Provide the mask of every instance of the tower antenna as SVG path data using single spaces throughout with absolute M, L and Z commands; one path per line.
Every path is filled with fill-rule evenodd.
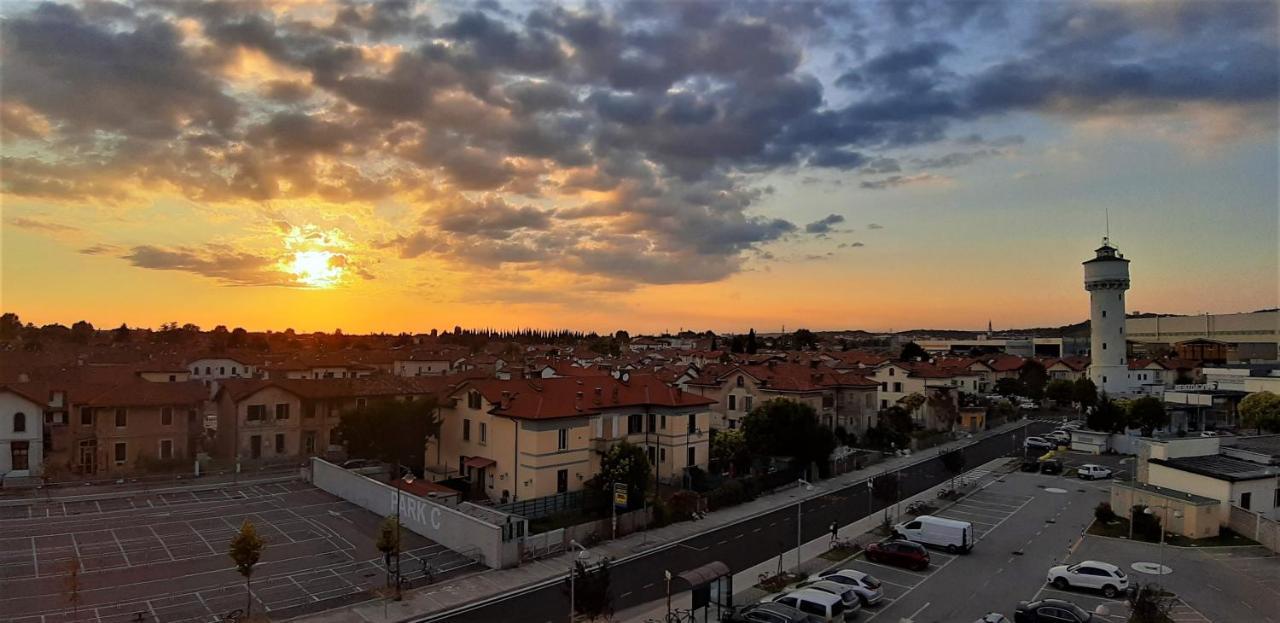
M 1109 206 L 1103 210 L 1105 210 L 1105 238 L 1109 243 Z

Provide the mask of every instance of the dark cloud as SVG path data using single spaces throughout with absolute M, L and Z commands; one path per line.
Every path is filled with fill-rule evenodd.
M 860 183 L 860 188 L 875 190 L 882 190 L 898 187 L 943 180 L 940 176 L 928 173 L 919 173 L 911 175 L 895 175 L 885 178 L 873 180 L 867 180 Z M 877 227 L 870 227 L 871 230 Z
M 79 232 L 80 228 L 52 221 L 18 216 L 14 216 L 5 220 L 9 225 L 25 229 L 38 230 L 53 233 L 60 233 Z
M 833 226 L 845 222 L 845 217 L 838 214 L 831 214 L 821 219 L 810 223 L 805 226 L 805 232 L 813 234 L 824 234 L 830 232 Z
M 554 211 L 544 211 L 531 206 L 513 207 L 500 198 L 489 196 L 479 202 L 459 201 L 433 210 L 427 214 L 424 219 L 434 224 L 438 229 L 452 234 L 477 235 L 489 238 L 506 238 L 518 230 L 545 230 L 550 228 Z
M 275 267 L 276 262 L 272 258 L 232 249 L 224 245 L 209 244 L 199 248 L 186 246 L 166 247 L 147 245 L 135 246 L 120 257 L 138 268 L 187 272 L 215 279 L 230 285 L 287 285 L 291 282 L 287 275 Z
M 87 255 L 118 255 L 122 250 L 119 246 L 110 244 L 100 243 L 78 250 L 79 253 Z
M 913 165 L 920 169 L 928 169 L 951 168 L 965 166 L 974 162 L 1000 155 L 1002 151 L 995 149 L 984 149 L 970 152 L 954 152 L 935 157 L 912 159 Z

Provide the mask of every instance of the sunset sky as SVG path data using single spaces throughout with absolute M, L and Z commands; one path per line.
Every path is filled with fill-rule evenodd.
M 50 3 L 0 2 L 0 126 L 3 143 L 0 307 L 35 323 L 153 326 L 172 321 L 263 330 L 425 331 L 457 325 L 646 331 L 713 330 L 970 328 L 1056 325 L 1084 320 L 1088 310 L 1080 265 L 1100 242 L 1109 210 L 1111 237 L 1133 262 L 1129 310 L 1179 313 L 1247 311 L 1278 306 L 1280 36 L 1273 2 L 709 2 L 559 3 L 138 0 Z

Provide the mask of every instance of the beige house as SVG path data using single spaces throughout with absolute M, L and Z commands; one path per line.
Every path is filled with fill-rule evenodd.
M 471 481 L 474 492 L 496 501 L 523 500 L 580 490 L 599 470 L 600 454 L 623 440 L 645 447 L 658 479 L 670 481 L 682 479 L 686 466 L 707 467 L 709 408 L 713 401 L 664 384 L 653 376 L 621 374 L 618 379 L 611 376 L 507 380 L 495 379 L 471 380 L 456 387 L 442 403 L 443 426 L 439 440 L 431 440 L 426 447 L 426 463 L 437 478 L 460 475 Z
M 735 429 L 755 406 L 774 399 L 785 399 L 811 406 L 822 424 L 831 428 L 840 427 L 859 436 L 877 423 L 877 384 L 856 372 L 839 373 L 815 360 L 808 364 L 773 361 L 752 365 L 708 365 L 697 378 L 687 381 L 685 385 L 688 391 L 717 401 L 712 408 L 712 427 L 720 429 Z
M 78 397 L 68 426 L 59 429 L 58 452 L 71 470 L 84 475 L 128 473 L 145 470 L 149 463 L 160 464 L 167 462 L 193 460 L 200 449 L 200 440 L 203 430 L 200 413 L 209 391 L 200 381 L 171 382 L 138 381 L 72 393 Z

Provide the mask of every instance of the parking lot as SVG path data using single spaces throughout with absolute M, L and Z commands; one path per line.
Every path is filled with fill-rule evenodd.
M 1109 621 L 1125 621 L 1129 612 L 1123 599 L 1109 600 L 1095 592 L 1055 589 L 1044 582 L 1050 566 L 1097 559 L 1121 566 L 1134 583 L 1157 582 L 1174 593 L 1173 620 L 1182 623 L 1253 621 L 1280 623 L 1280 558 L 1259 546 L 1204 549 L 1178 548 L 1084 535 L 1097 503 L 1108 499 L 1107 481 L 1083 481 L 1072 477 L 1014 472 L 987 483 L 982 489 L 933 515 L 971 522 L 978 539 L 972 553 L 955 556 L 931 549 L 931 567 L 919 572 L 869 562 L 859 557 L 839 565 L 871 574 L 882 581 L 886 599 L 880 606 L 867 609 L 859 620 L 921 623 L 970 622 L 992 611 L 1011 617 L 1018 602 L 1051 597 L 1068 600 L 1091 612 L 1103 604 Z M 1063 457 L 1067 468 L 1086 463 L 1105 464 L 1123 477 L 1125 465 L 1119 458 L 1070 454 Z M 1137 562 L 1165 564 L 1174 571 L 1162 576 L 1146 575 L 1131 568 Z
M 302 482 L 289 482 L 154 494 L 142 494 L 106 500 L 69 502 L 46 501 L 0 508 L 0 582 L 5 587 L 0 603 L 6 621 L 49 621 L 67 619 L 73 610 L 67 594 L 66 579 L 73 564 L 78 566 L 80 590 L 77 621 L 138 621 L 182 622 L 211 621 L 234 609 L 245 607 L 244 583 L 226 553 L 229 541 L 246 518 L 251 521 L 267 545 L 255 570 L 252 587 L 255 610 L 284 613 L 318 610 L 367 597 L 369 590 L 384 585 L 385 568 L 373 540 L 381 518 Z M 419 536 L 405 532 L 401 574 L 421 584 L 424 561 L 436 580 L 480 567 L 473 561 Z

